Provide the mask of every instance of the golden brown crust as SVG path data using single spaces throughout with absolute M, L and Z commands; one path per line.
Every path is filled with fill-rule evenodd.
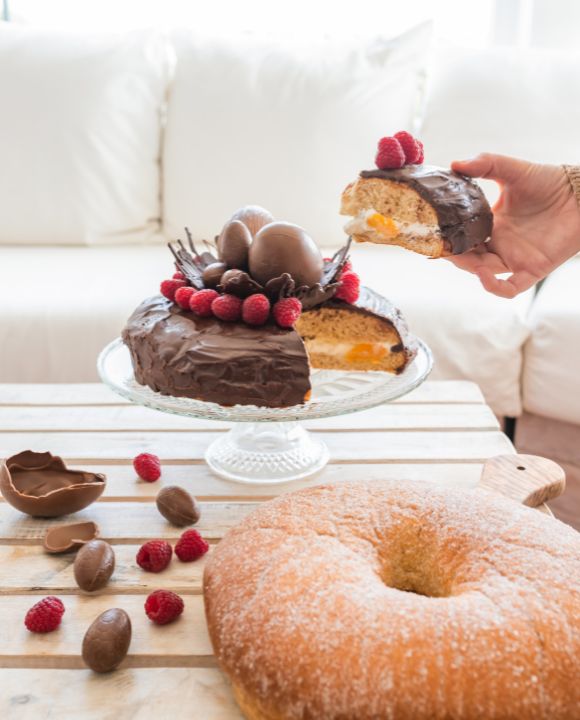
M 578 717 L 580 685 L 577 681 L 580 633 L 580 536 L 568 527 L 536 511 L 481 491 L 436 489 L 430 484 L 375 481 L 316 487 L 285 495 L 265 504 L 226 536 L 207 560 L 204 576 L 204 594 L 209 633 L 220 666 L 233 682 L 237 700 L 250 720 L 449 720 L 538 720 L 571 720 Z

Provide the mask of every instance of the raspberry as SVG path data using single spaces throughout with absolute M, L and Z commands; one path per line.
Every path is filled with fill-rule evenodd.
M 211 289 L 204 289 L 192 294 L 190 301 L 190 310 L 200 317 L 212 317 L 212 303 L 219 295 L 218 291 Z
M 181 279 L 169 279 L 167 280 L 163 280 L 160 286 L 160 291 L 163 296 L 172 301 L 174 301 L 177 289 L 186 285 L 186 281 Z
M 360 292 L 360 280 L 358 275 L 351 271 L 343 274 L 340 279 L 340 285 L 334 297 L 351 304 L 355 303 L 359 296 Z
M 352 272 L 352 262 L 348 259 L 345 263 L 341 272 L 341 276 L 348 272 Z
M 192 529 L 186 531 L 182 534 L 175 547 L 175 553 L 181 562 L 189 562 L 194 561 L 201 557 L 208 551 L 209 547 L 208 543 L 203 539 L 197 530 Z
M 186 287 L 181 287 L 176 290 L 174 299 L 177 305 L 183 309 L 190 310 L 190 301 L 192 296 L 196 291 L 193 287 L 185 286 Z
M 170 544 L 163 540 L 153 540 L 147 542 L 140 547 L 137 554 L 136 559 L 137 564 L 143 569 L 149 572 L 153 572 L 158 573 L 165 569 L 170 563 L 172 556 L 172 548 Z
M 421 154 L 421 149 L 422 147 L 416 139 L 407 131 L 399 131 L 394 136 L 399 142 L 404 152 L 406 164 L 417 164 L 419 158 Z
M 418 141 L 416 141 L 419 146 L 420 150 L 418 158 L 416 159 L 415 164 L 422 164 L 424 161 L 424 147 L 422 142 L 417 140 Z
M 241 316 L 242 306 L 242 300 L 237 296 L 230 294 L 224 294 L 214 299 L 211 305 L 211 309 L 214 315 L 220 320 L 228 322 L 234 322 L 239 320 Z
M 177 271 L 173 274 L 172 278 L 175 279 L 185 280 L 185 276 L 181 271 Z
M 405 155 L 402 146 L 396 138 L 392 137 L 384 137 L 379 142 L 378 151 L 375 160 L 376 165 L 380 169 L 391 169 L 404 167 L 405 161 Z
M 150 453 L 142 453 L 134 458 L 133 463 L 134 470 L 141 479 L 147 482 L 155 482 L 161 477 L 161 467 L 159 458 L 155 455 Z
M 271 308 L 269 299 L 264 294 L 255 294 L 248 297 L 243 301 L 242 310 L 242 318 L 244 322 L 250 325 L 263 325 L 269 317 Z
M 32 632 L 39 633 L 45 633 L 53 631 L 60 625 L 62 617 L 65 611 L 64 605 L 59 598 L 52 596 L 47 596 L 38 602 L 28 610 L 24 622 L 27 629 Z
M 150 594 L 146 599 L 144 606 L 147 617 L 155 623 L 159 625 L 167 624 L 172 622 L 183 613 L 184 605 L 182 598 L 178 595 L 170 591 L 164 590 L 157 590 Z
M 273 307 L 273 313 L 275 321 L 280 327 L 287 328 L 292 327 L 300 316 L 302 310 L 302 306 L 300 302 L 297 298 L 291 297 L 282 299 L 275 303 Z

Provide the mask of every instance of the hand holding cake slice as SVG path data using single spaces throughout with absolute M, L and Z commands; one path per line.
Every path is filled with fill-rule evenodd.
M 382 138 L 379 142 L 376 160 L 377 169 L 362 171 L 356 181 L 348 185 L 342 194 L 341 214 L 353 216 L 344 229 L 355 241 L 402 246 L 418 253 L 434 257 L 459 254 L 470 250 L 487 240 L 492 233 L 493 215 L 484 193 L 476 182 L 450 170 L 423 164 L 423 145 L 404 130 L 391 137 Z

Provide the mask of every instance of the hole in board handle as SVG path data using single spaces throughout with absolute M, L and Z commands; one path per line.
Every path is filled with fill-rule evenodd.
M 521 466 L 517 466 L 517 470 L 518 470 L 522 471 L 526 469 L 525 467 L 520 465 Z

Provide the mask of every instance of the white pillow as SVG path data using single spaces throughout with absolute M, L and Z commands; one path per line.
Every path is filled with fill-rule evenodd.
M 575 164 L 580 160 L 580 52 L 537 49 L 496 48 L 483 50 L 438 50 L 433 59 L 425 117 L 421 138 L 425 142 L 425 161 L 448 166 L 452 160 L 468 158 L 484 151 L 512 155 L 539 162 Z
M 159 159 L 161 130 L 160 117 L 168 80 L 167 51 L 162 38 L 151 33 L 133 33 L 125 35 L 105 35 L 71 34 L 0 23 L 0 244 L 110 244 L 148 240 L 158 229 L 160 221 Z
M 319 245 L 338 245 L 346 239 L 342 227 L 345 221 L 338 213 L 340 194 L 347 183 L 355 179 L 361 169 L 374 166 L 376 143 L 381 136 L 413 127 L 422 94 L 423 63 L 430 36 L 431 24 L 423 24 L 392 40 L 378 39 L 365 44 L 328 41 L 298 47 L 244 40 L 202 39 L 191 33 L 176 33 L 177 72 L 169 99 L 164 154 L 164 231 L 170 238 L 182 234 L 184 224 L 189 226 L 196 237 L 212 238 L 237 208 L 248 203 L 266 207 L 276 218 L 301 224 Z

